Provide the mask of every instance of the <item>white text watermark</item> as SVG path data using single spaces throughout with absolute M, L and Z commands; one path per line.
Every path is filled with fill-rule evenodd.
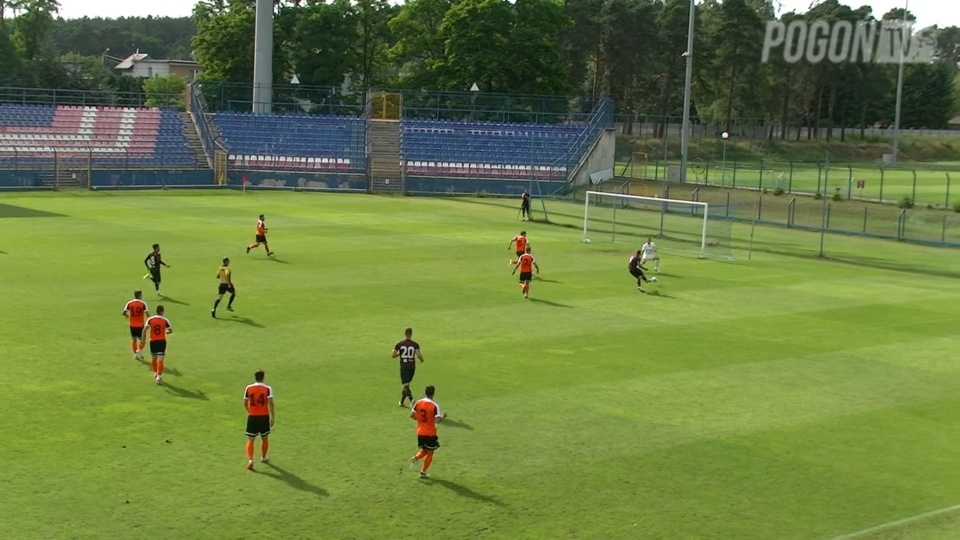
M 826 61 L 833 63 L 856 62 L 897 63 L 901 62 L 908 63 L 928 63 L 934 60 L 936 51 L 935 27 L 931 27 L 916 31 L 912 31 L 912 23 L 897 21 L 867 21 L 854 23 L 849 21 L 796 21 L 787 22 L 771 21 L 767 23 L 763 47 L 762 62 L 767 63 L 772 56 L 781 56 L 784 61 L 791 64 L 799 62 L 818 63 Z

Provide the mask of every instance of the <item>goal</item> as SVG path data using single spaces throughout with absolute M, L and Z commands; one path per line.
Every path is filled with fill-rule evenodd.
M 710 205 L 703 202 L 588 191 L 585 198 L 583 228 L 583 243 L 600 242 L 618 242 L 634 244 L 638 247 L 649 237 L 655 238 L 660 250 L 690 253 L 702 258 L 717 258 L 733 260 L 730 249 L 731 225 L 728 220 L 710 218 Z

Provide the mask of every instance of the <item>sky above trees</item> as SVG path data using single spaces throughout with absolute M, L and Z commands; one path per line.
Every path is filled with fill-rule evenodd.
M 152 15 L 156 16 L 185 17 L 191 15 L 195 0 L 165 0 L 161 2 L 132 2 L 128 0 L 61 0 L 61 15 L 65 18 L 96 17 L 145 16 Z M 960 2 L 949 0 L 910 0 L 909 10 L 918 17 L 918 24 L 923 27 L 935 24 L 942 26 L 960 25 Z M 850 0 L 844 2 L 855 9 L 861 5 L 867 4 L 874 8 L 875 13 L 882 14 L 892 9 L 903 7 L 903 0 Z M 815 0 L 780 0 L 784 13 L 793 10 L 804 13 Z M 390 2 L 400 4 L 401 0 Z

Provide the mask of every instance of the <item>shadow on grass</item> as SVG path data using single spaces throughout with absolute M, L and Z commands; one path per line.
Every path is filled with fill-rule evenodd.
M 431 483 L 441 486 L 452 491 L 459 496 L 482 502 L 490 503 L 499 506 L 506 506 L 503 502 L 493 497 L 476 492 L 467 487 L 448 480 L 440 479 L 431 479 Z
M 164 368 L 164 375 L 172 375 L 178 377 L 182 376 L 184 374 L 176 368 Z M 146 367 L 153 367 L 149 359 L 143 358 L 138 358 L 135 360 Z
M 205 395 L 203 391 L 193 391 L 175 386 L 168 383 L 163 383 L 163 385 L 167 391 L 169 393 L 183 398 L 200 400 L 205 401 L 209 401 L 209 398 Z
M 291 264 L 287 261 L 283 260 L 276 257 L 269 257 L 267 260 L 278 263 L 283 264 Z
M 232 316 L 229 318 L 225 318 L 217 317 L 217 321 L 232 322 L 239 323 L 258 328 L 266 328 L 250 318 L 242 317 Z
M 168 296 L 164 296 L 157 300 L 159 304 L 161 302 L 175 304 L 185 306 L 190 306 L 190 304 L 176 299 Z
M 466 423 L 450 419 L 451 418 L 444 418 L 441 424 L 445 427 L 449 427 L 468 430 L 473 431 L 474 429 L 473 427 Z
M 570 305 L 555 302 L 543 299 L 531 297 L 528 299 L 532 302 L 538 303 L 554 307 L 567 308 L 572 309 L 575 307 Z
M 549 279 L 541 277 L 535 277 L 535 281 L 539 282 L 555 284 L 559 284 L 562 283 L 561 281 Z
M 656 297 L 662 298 L 675 299 L 675 297 L 662 292 L 658 290 L 650 290 L 646 292 L 646 295 Z
M 273 470 L 276 474 L 262 472 L 254 469 L 254 472 L 276 480 L 282 481 L 292 488 L 312 494 L 318 497 L 325 497 L 330 496 L 328 492 L 318 486 L 311 484 L 295 474 L 276 465 L 271 462 L 263 464 Z

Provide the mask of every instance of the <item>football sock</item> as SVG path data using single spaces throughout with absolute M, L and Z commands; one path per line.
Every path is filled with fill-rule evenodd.
M 253 460 L 254 452 L 254 443 L 252 440 L 248 440 L 246 444 L 246 453 L 247 459 L 251 461 Z
M 228 307 L 231 307 L 236 295 L 235 293 L 232 293 L 228 301 Z
M 414 457 L 418 462 L 421 458 L 422 459 L 428 455 L 426 451 L 421 449 Z
M 421 472 L 427 472 L 433 460 L 433 454 L 431 453 L 427 453 L 422 467 Z
M 134 339 L 133 339 L 131 343 L 132 350 L 135 354 L 139 349 L 138 348 L 138 340 Z
M 219 297 L 215 302 L 213 308 L 214 312 L 217 309 L 221 301 L 221 300 Z
M 267 439 L 262 439 L 261 442 L 261 456 L 266 459 L 269 446 L 269 443 Z
M 152 358 L 151 360 L 151 364 L 153 372 L 156 374 L 157 372 L 157 360 L 156 358 Z
M 155 282 L 154 281 L 155 289 L 158 293 L 160 288 L 160 287 L 159 283 Z
M 157 370 L 156 372 L 158 376 L 163 374 L 164 368 L 164 361 L 162 358 L 157 360 Z

